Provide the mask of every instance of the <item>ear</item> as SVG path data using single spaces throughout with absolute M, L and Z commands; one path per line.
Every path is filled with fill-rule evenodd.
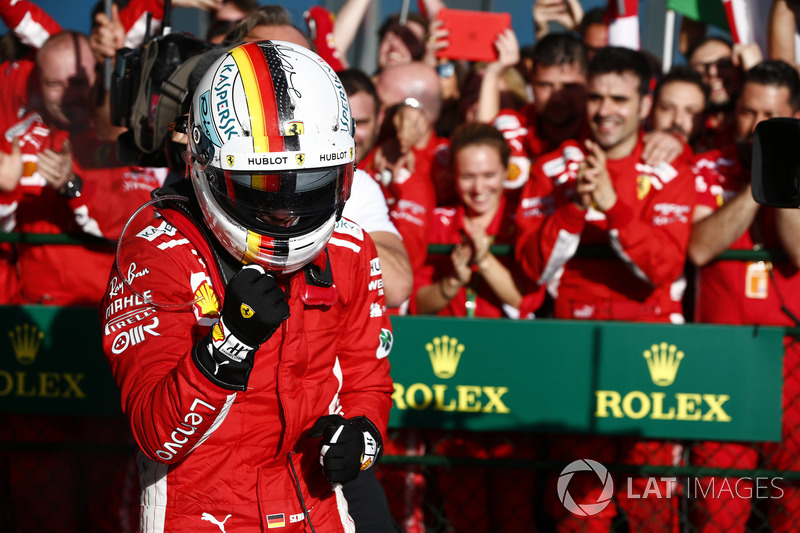
M 645 120 L 649 115 L 652 108 L 653 100 L 652 96 L 649 94 L 647 94 L 642 97 L 640 104 L 639 116 L 640 120 Z

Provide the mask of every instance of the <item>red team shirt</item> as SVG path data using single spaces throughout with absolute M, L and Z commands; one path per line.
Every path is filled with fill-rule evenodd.
M 532 163 L 541 156 L 558 148 L 558 144 L 545 137 L 541 136 L 536 127 L 537 121 L 536 111 L 532 104 L 528 104 L 518 111 L 511 109 L 502 109 L 495 118 L 492 123 L 504 136 L 511 150 L 511 155 L 509 163 L 509 173 L 505 183 L 505 188 L 514 190 L 522 188 L 528 179 Z M 584 121 L 582 128 L 583 136 L 588 135 L 588 128 Z
M 784 302 L 795 316 L 800 316 L 800 276 L 797 269 L 785 262 L 771 264 L 757 261 L 714 261 L 700 269 L 695 317 L 698 322 L 733 324 L 752 324 L 794 326 L 794 322 L 781 310 Z M 733 144 L 721 149 L 700 154 L 696 159 L 698 203 L 716 210 L 741 191 L 750 179 L 749 169 L 742 167 Z M 782 247 L 775 227 L 775 209 L 761 208 L 751 229 L 743 233 L 729 248 L 737 250 L 752 250 L 761 247 L 768 249 L 778 249 Z
M 127 219 L 136 209 L 150 198 L 150 191 L 162 184 L 166 171 L 161 169 L 106 165 L 114 149 L 114 144 L 101 144 L 90 130 L 72 136 L 73 170 L 84 182 L 81 196 L 68 200 L 58 195 L 39 174 L 37 166 L 38 154 L 45 149 L 61 151 L 69 133 L 46 125 L 40 113 L 29 106 L 28 98 L 34 63 L 29 60 L 0 64 L 0 130 L 4 133 L 0 148 L 8 154 L 13 137 L 19 138 L 24 173 L 15 191 L 0 195 L 0 213 L 8 228 L 27 233 L 91 235 L 108 239 L 110 243 L 92 246 L 70 245 L 19 245 L 16 272 L 12 263 L 4 262 L 0 278 L 19 274 L 19 294 L 13 293 L 13 282 L 6 283 L 6 294 L 0 295 L 6 302 L 37 303 L 60 305 L 96 305 L 104 291 L 103 279 L 107 276 L 113 257 L 113 240 L 118 238 Z
M 433 137 L 422 149 L 412 148 L 415 163 L 413 171 L 408 169 L 401 169 L 388 185 L 382 181 L 372 166 L 374 151 L 366 158 L 359 163 L 359 167 L 367 171 L 381 184 L 389 209 L 391 220 L 401 235 L 414 272 L 424 264 L 427 254 L 428 237 L 432 213 L 437 204 L 436 194 L 431 176 L 433 172 L 439 172 L 442 166 L 436 155 L 448 147 L 447 141 Z
M 581 211 L 571 200 L 580 163 L 585 160 L 585 153 L 576 141 L 567 141 L 556 151 L 539 158 L 533 167 L 530 179 L 523 191 L 517 214 L 520 237 L 517 243 L 517 255 L 526 274 L 541 284 L 547 284 L 555 299 L 555 317 L 560 318 L 681 322 L 680 297 L 671 294 L 674 283 L 677 287 L 683 271 L 695 198 L 694 177 L 685 160 L 652 167 L 641 162 L 642 144 L 641 138 L 630 156 L 606 162 L 618 198 L 617 203 L 606 214 L 593 209 Z M 579 246 L 601 247 L 614 257 L 574 257 Z
M 462 287 L 448 305 L 439 312 L 439 316 L 468 316 L 468 299 L 474 307 L 474 316 L 491 318 L 510 317 L 515 318 L 527 316 L 539 306 L 544 295 L 541 291 L 533 291 L 524 297 L 521 309 L 517 310 L 504 305 L 497 297 L 485 281 L 476 273 L 468 287 Z M 460 205 L 456 207 L 441 207 L 434 210 L 431 224 L 429 244 L 461 244 L 466 236 L 464 225 L 465 208 Z M 415 288 L 410 309 L 413 315 L 416 311 L 416 293 L 419 288 L 429 285 L 452 273 L 452 262 L 449 254 L 429 255 L 425 265 L 415 273 Z M 516 230 L 513 222 L 514 208 L 501 197 L 501 204 L 486 233 L 493 239 L 493 244 L 512 244 L 516 235 Z M 513 257 L 497 257 L 513 273 L 520 274 Z M 520 275 L 515 275 L 514 279 L 521 279 Z

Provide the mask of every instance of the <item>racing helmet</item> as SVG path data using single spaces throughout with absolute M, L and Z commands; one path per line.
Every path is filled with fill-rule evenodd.
M 191 166 L 191 180 L 206 224 L 227 251 L 243 264 L 256 263 L 275 273 L 290 273 L 308 264 L 326 247 L 349 195 L 355 166 L 354 125 L 347 96 L 334 70 L 315 53 L 299 45 L 281 41 L 259 41 L 236 46 L 216 60 L 201 79 L 194 93 L 190 115 L 188 160 Z

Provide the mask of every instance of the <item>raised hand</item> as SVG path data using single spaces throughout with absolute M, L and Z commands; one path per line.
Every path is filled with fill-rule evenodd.
M 260 345 L 268 340 L 290 313 L 285 293 L 277 285 L 275 278 L 258 265 L 248 265 L 236 274 L 227 285 L 220 320 L 212 329 L 208 336 L 196 344 L 193 351 L 193 357 L 196 364 L 210 380 L 221 387 L 233 390 L 245 390 L 254 362 L 254 355 Z

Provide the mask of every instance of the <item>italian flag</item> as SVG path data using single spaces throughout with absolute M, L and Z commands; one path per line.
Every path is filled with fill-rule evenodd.
M 773 0 L 667 0 L 667 10 L 665 22 L 664 56 L 663 63 L 665 72 L 670 68 L 672 59 L 672 45 L 674 40 L 675 26 L 675 14 L 680 14 L 693 20 L 705 23 L 725 30 L 729 30 L 734 43 L 747 44 L 754 42 L 758 43 L 762 50 L 766 52 L 766 31 L 769 14 Z
M 609 46 L 617 46 L 639 50 L 640 46 L 639 9 L 639 0 L 609 0 L 606 12 L 606 23 L 608 27 L 608 41 Z
M 768 0 L 723 0 L 727 21 L 734 43 L 749 44 L 757 41 L 762 51 L 766 56 L 767 45 L 766 40 L 766 32 L 772 1 Z

